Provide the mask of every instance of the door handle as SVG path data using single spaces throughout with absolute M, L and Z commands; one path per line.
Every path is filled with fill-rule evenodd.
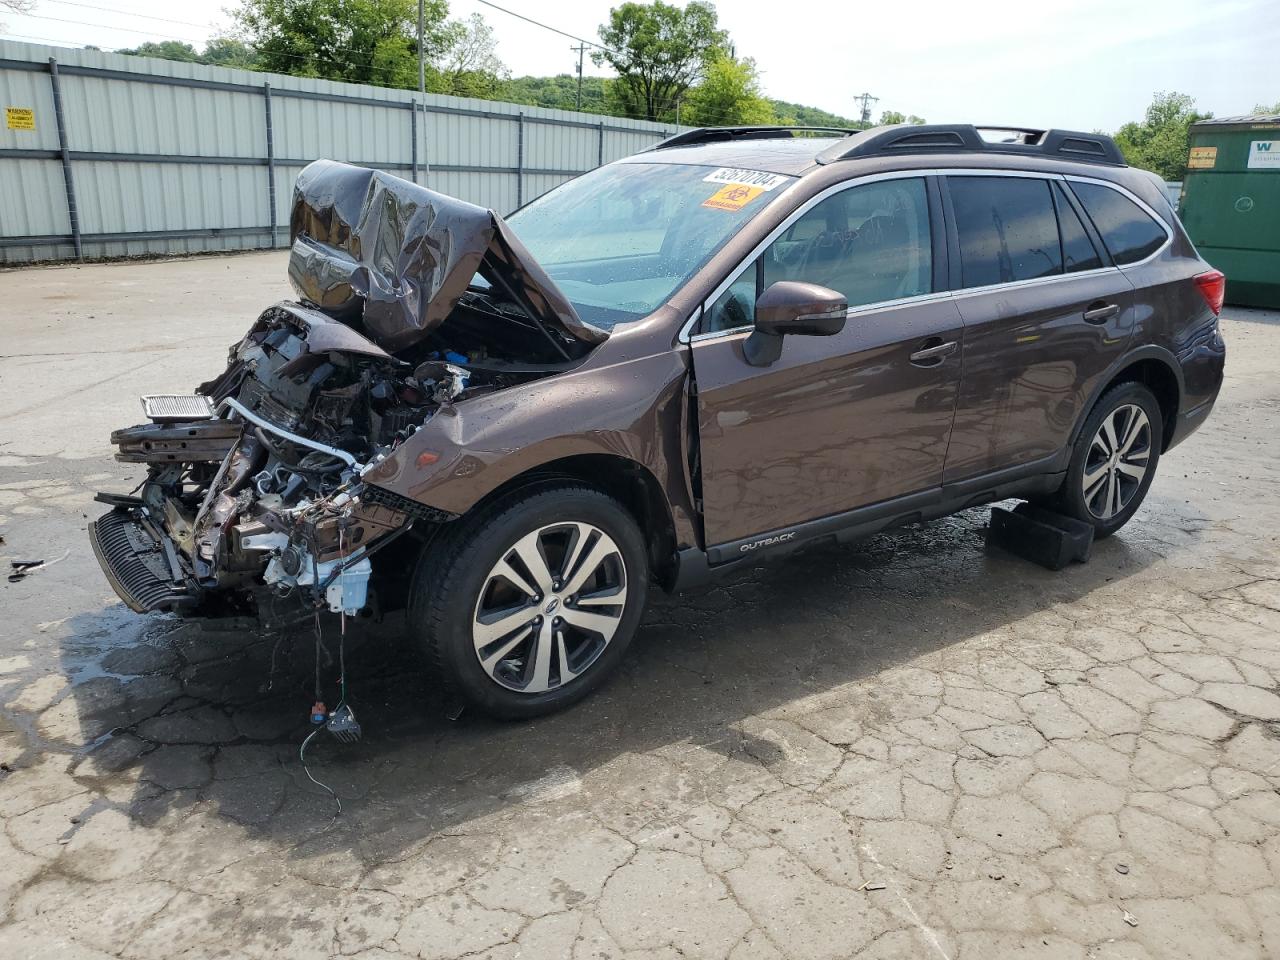
M 1083 318 L 1088 322 L 1098 324 L 1102 323 L 1120 313 L 1120 307 L 1116 304 L 1107 304 L 1101 300 L 1089 305 L 1083 314 Z
M 911 363 L 921 366 L 936 366 L 947 356 L 954 352 L 958 345 L 956 341 L 938 342 L 938 338 L 933 338 L 924 342 L 929 345 L 910 354 L 909 358 Z

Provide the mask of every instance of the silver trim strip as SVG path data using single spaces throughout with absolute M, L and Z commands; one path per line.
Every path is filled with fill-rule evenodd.
M 695 308 L 682 327 L 679 336 L 679 342 L 686 344 L 691 342 L 691 331 L 705 305 L 716 301 L 756 259 L 762 252 L 800 217 L 828 197 L 856 186 L 885 180 L 926 177 L 934 171 L 910 170 L 867 175 L 863 177 L 834 184 L 804 202 L 757 244 L 751 251 L 702 302 Z M 700 340 L 723 335 L 731 331 L 716 331 L 696 336 Z M 788 189 L 794 189 L 799 180 Z
M 253 413 L 233 398 L 227 397 L 218 406 L 219 412 L 228 407 L 250 422 L 291 442 L 332 456 L 346 463 L 353 469 L 359 471 L 363 467 L 353 456 L 345 451 L 309 439 L 287 431 Z
M 1144 265 L 1162 255 L 1172 243 L 1174 234 L 1167 222 L 1148 204 L 1125 187 L 1110 181 L 1083 176 L 1050 172 L 969 168 L 931 168 L 888 172 L 868 175 L 834 184 L 805 202 L 761 240 L 743 260 L 689 315 L 679 333 L 679 343 L 688 344 L 740 333 L 752 329 L 748 326 L 691 335 L 691 331 L 708 304 L 714 303 L 742 274 L 771 243 L 809 210 L 832 195 L 864 184 L 886 180 L 935 176 L 977 176 L 1014 177 L 1087 183 L 1113 189 L 1132 201 L 1157 222 L 1166 234 L 1165 242 L 1149 256 L 1134 263 L 955 290 L 939 291 L 912 297 L 851 307 L 846 315 L 891 309 L 936 299 L 958 299 L 989 293 L 997 289 L 1016 288 L 1068 280 L 1115 271 L 1121 272 Z

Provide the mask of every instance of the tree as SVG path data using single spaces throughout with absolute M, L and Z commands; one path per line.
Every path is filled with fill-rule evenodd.
M 720 50 L 707 64 L 703 81 L 691 90 L 680 113 L 680 122 L 703 126 L 750 125 L 772 124 L 777 121 L 773 105 L 761 95 L 757 69 L 754 60 L 748 58 L 738 59 Z
M 120 54 L 143 56 L 182 62 L 202 62 L 200 54 L 192 44 L 181 41 L 170 40 L 166 41 L 144 43 L 135 48 L 117 50 Z
M 861 126 L 860 122 L 816 108 L 771 98 L 769 102 L 778 118 L 777 122 L 786 125 L 812 126 L 842 129 L 855 129 Z
M 1189 127 L 1194 122 L 1212 117 L 1212 113 L 1202 114 L 1196 111 L 1194 97 L 1176 92 L 1157 92 L 1141 123 L 1131 122 L 1123 125 L 1115 135 L 1115 139 L 1129 165 L 1153 171 L 1167 181 L 1179 181 L 1185 175 L 1189 144 Z
M 880 126 L 897 125 L 902 124 L 921 125 L 926 122 L 924 119 L 914 115 L 906 115 L 897 111 L 887 110 L 882 113 L 879 123 Z
M 257 51 L 246 43 L 233 37 L 216 37 L 208 41 L 201 57 L 203 63 L 230 68 L 257 69 Z
M 176 40 L 144 43 L 135 48 L 118 49 L 114 52 L 127 55 L 144 56 L 183 62 L 191 62 L 243 69 L 256 69 L 256 51 L 239 40 L 232 38 L 215 38 L 208 41 L 203 52 L 198 52 L 192 44 Z
M 258 51 L 258 66 L 262 70 L 343 81 L 409 88 L 417 87 L 416 0 L 243 0 L 235 15 L 242 38 Z M 436 61 L 450 46 L 451 34 L 447 23 L 447 0 L 425 0 L 424 49 L 429 60 Z
M 656 0 L 650 5 L 628 2 L 610 10 L 609 23 L 598 28 L 604 50 L 593 52 L 592 59 L 598 65 L 609 64 L 618 74 L 619 82 L 613 86 L 614 105 L 628 115 L 655 121 L 673 116 L 676 103 L 703 74 L 705 68 L 716 52 L 727 43 L 727 33 L 719 28 L 715 8 L 703 0 L 691 0 L 684 9 Z
M 503 82 L 500 98 L 509 102 L 567 110 L 576 110 L 577 76 L 566 73 L 551 77 L 519 77 Z M 609 114 L 606 89 L 617 81 L 600 77 L 584 76 L 582 83 L 582 113 Z
M 510 77 L 508 70 L 496 54 L 496 41 L 492 29 L 479 14 L 474 13 L 464 21 L 449 21 L 444 28 L 447 45 L 434 71 L 437 75 L 429 86 L 432 91 L 460 96 L 497 99 L 501 96 L 503 83 Z
M 1257 115 L 1280 115 L 1280 101 L 1276 101 L 1273 105 L 1261 104 L 1257 104 L 1252 112 Z

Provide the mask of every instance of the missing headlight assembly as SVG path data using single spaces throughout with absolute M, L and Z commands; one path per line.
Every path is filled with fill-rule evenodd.
M 563 370 L 607 336 L 583 321 L 495 214 L 381 173 L 320 160 L 303 171 L 295 188 L 289 277 L 300 299 L 269 306 L 230 352 L 225 370 L 187 396 L 146 396 L 142 404 L 148 422 L 113 432 L 117 460 L 146 465 L 147 474 L 135 496 L 102 496 L 113 509 L 89 528 L 95 552 L 115 591 L 135 611 L 167 610 L 188 613 L 258 609 L 264 594 L 297 594 L 319 608 L 351 615 L 367 608 L 375 553 L 408 531 L 450 521 L 456 515 L 367 483 L 366 471 L 395 457 L 403 443 L 443 408 Z

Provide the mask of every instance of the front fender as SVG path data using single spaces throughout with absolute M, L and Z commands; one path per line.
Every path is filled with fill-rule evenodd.
M 603 366 L 588 366 L 444 407 L 385 459 L 371 467 L 364 476 L 369 482 L 430 506 L 461 514 L 507 482 L 554 460 L 586 454 L 605 454 L 626 458 L 650 470 L 663 489 L 678 527 L 691 522 L 692 512 L 685 488 L 681 415 L 687 369 L 684 353 L 668 351 Z

